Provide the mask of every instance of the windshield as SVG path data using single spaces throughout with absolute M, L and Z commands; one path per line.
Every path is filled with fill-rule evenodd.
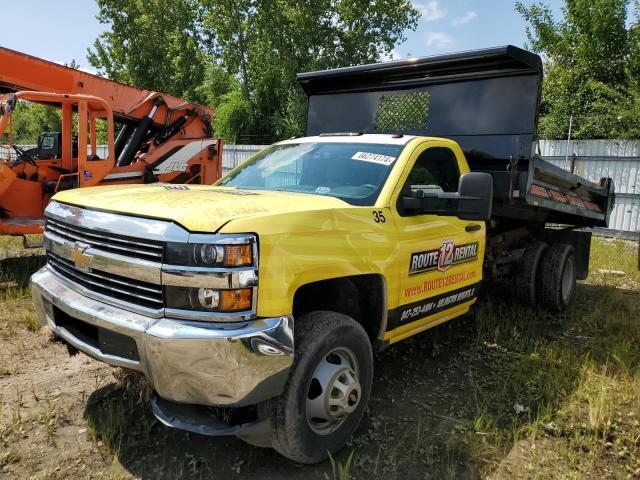
M 300 192 L 331 196 L 341 199 L 351 204 L 369 206 L 374 204 L 403 146 L 356 143 L 292 143 L 276 145 L 260 153 L 236 171 L 222 179 L 218 185 L 243 189 L 261 189 Z

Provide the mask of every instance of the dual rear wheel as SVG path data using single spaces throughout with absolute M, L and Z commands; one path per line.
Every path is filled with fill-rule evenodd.
M 521 303 L 531 306 L 539 306 L 555 312 L 560 312 L 569 306 L 575 296 L 576 284 L 576 265 L 575 252 L 573 246 L 563 243 L 556 243 L 548 245 L 544 242 L 533 242 L 526 247 L 519 264 L 515 280 L 515 287 L 516 295 Z

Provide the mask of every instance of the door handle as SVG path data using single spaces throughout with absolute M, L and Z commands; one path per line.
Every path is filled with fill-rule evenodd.
M 465 227 L 465 231 L 467 232 L 471 232 L 478 231 L 481 229 L 481 225 L 479 224 L 470 224 Z

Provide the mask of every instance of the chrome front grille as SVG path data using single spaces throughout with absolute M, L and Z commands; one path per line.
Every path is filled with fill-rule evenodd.
M 45 211 L 46 224 L 44 235 L 44 245 L 47 251 L 48 267 L 58 276 L 71 283 L 85 294 L 130 310 L 156 317 L 161 316 L 165 305 L 161 276 L 165 240 L 176 237 L 175 229 L 170 223 L 89 210 L 53 201 Z
M 90 229 L 60 221 L 51 217 L 46 217 L 46 229 L 58 236 L 70 242 L 79 242 L 88 246 L 102 251 L 136 259 L 145 260 L 161 263 L 162 261 L 164 246 L 164 242 L 136 238 L 118 234 L 108 233 Z
M 164 220 L 131 216 L 93 210 L 52 201 L 45 210 L 46 226 L 43 238 L 48 258 L 48 269 L 72 288 L 96 300 L 153 318 L 167 317 L 194 320 L 237 322 L 255 318 L 258 277 L 258 259 L 257 238 L 251 234 L 192 234 L 176 223 Z M 167 308 L 166 286 L 188 289 L 207 288 L 222 290 L 252 288 L 252 309 L 241 312 L 223 311 L 202 311 L 191 308 Z M 165 253 L 167 243 L 184 245 L 197 244 L 235 245 L 252 244 L 254 265 L 239 267 L 214 267 L 182 265 L 181 260 L 165 263 L 172 258 Z
M 48 251 L 48 264 L 55 272 L 71 281 L 92 292 L 129 303 L 156 310 L 164 308 L 164 299 L 162 286 L 116 275 L 111 273 L 94 270 L 85 271 L 77 268 L 73 262 L 53 253 L 52 251 Z

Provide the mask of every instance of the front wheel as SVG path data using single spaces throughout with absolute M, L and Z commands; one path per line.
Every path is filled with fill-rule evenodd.
M 336 452 L 347 442 L 358 426 L 364 414 L 370 391 L 373 373 L 373 358 L 371 344 L 362 326 L 348 316 L 328 311 L 315 311 L 296 319 L 295 332 L 295 355 L 293 367 L 284 393 L 273 401 L 268 413 L 271 417 L 272 435 L 272 445 L 281 455 L 300 463 L 309 464 L 321 462 L 331 453 Z

